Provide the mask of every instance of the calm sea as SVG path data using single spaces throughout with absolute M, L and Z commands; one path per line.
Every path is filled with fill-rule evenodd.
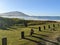
M 60 20 L 60 16 L 33 16 L 36 18 L 46 20 Z

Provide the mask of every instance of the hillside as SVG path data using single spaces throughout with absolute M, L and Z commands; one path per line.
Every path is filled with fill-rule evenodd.
M 34 18 L 28 15 L 18 11 L 12 11 L 10 12 L 2 13 L 1 12 L 0 17 L 11 18 L 17 18 L 21 19 L 30 20 L 34 19 Z
M 16 18 L 28 20 L 41 20 L 32 16 L 29 16 L 29 15 L 22 12 L 16 11 L 12 11 L 10 12 L 2 13 L 1 12 L 0 17 L 9 18 Z
M 60 29 L 60 25 L 57 25 L 60 24 L 60 22 L 55 22 L 55 21 L 37 21 L 37 20 L 21 20 L 21 19 L 17 19 L 17 18 L 2 18 L 2 17 L 0 17 L 0 23 L 1 25 L 0 25 L 0 45 L 2 45 L 2 38 L 7 38 L 7 45 L 56 45 L 60 43 L 57 41 L 57 39 L 60 36 L 60 30 L 59 29 Z M 25 38 L 23 39 L 21 38 L 21 32 L 23 31 L 24 32 L 24 36 Z M 34 30 L 34 34 L 33 35 L 30 35 L 31 31 L 32 28 Z M 39 31 L 39 27 L 41 27 L 41 31 Z M 55 26 L 52 25 L 54 24 Z M 48 27 L 50 25 L 50 27 Z M 45 28 L 44 28 L 45 25 Z M 2 28 L 2 27 L 4 27 Z M 3 25 L 3 26 L 2 26 Z
M 29 16 L 21 12 L 17 11 L 13 11 L 9 12 L 0 14 L 2 16 Z
M 0 28 L 2 29 L 6 29 L 11 27 L 12 26 L 20 25 L 18 26 L 24 26 L 29 25 L 27 26 L 34 25 L 39 25 L 46 24 L 46 22 L 48 23 L 50 21 L 42 21 L 32 20 L 27 20 L 15 18 L 4 18 L 0 17 Z M 52 22 L 52 21 L 51 20 L 51 22 Z M 36 22 L 36 23 L 35 24 L 35 22 Z
M 0 28 L 2 29 L 6 29 L 10 27 L 11 26 L 21 24 L 22 25 L 24 20 L 22 20 L 15 18 L 4 18 L 0 17 Z

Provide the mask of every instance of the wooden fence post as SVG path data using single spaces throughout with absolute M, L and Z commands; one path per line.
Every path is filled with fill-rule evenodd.
M 59 23 L 58 26 L 59 28 Z
M 49 30 L 50 29 L 50 25 L 48 25 Z
M 41 31 L 41 27 L 39 27 L 39 31 Z
M 2 38 L 2 45 L 7 45 L 7 38 Z
M 46 29 L 45 25 L 44 27 L 44 31 Z
M 21 38 L 24 39 L 25 38 L 24 35 L 24 31 L 22 31 L 21 34 Z
M 33 33 L 34 35 L 34 30 L 32 28 L 30 33 L 31 37 Z
M 53 27 L 55 27 L 55 24 L 53 24 Z

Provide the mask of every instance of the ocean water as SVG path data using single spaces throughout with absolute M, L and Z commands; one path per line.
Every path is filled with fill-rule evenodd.
M 60 16 L 34 16 L 34 18 L 37 18 L 43 20 L 60 20 Z
M 49 20 L 54 21 L 52 20 L 60 21 L 60 16 L 28 16 L 30 17 L 26 16 L 27 17 L 23 16 L 3 16 L 1 17 L 12 18 L 17 18 L 29 20 Z

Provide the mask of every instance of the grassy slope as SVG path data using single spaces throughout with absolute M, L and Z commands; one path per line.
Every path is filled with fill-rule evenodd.
M 37 45 L 37 43 L 29 40 L 23 39 L 21 39 L 21 31 L 24 31 L 25 33 L 25 37 L 35 41 L 41 42 L 41 41 L 45 42 L 44 41 L 38 38 L 32 37 L 28 35 L 30 35 L 30 31 L 32 27 L 33 28 L 35 32 L 36 34 L 34 34 L 33 35 L 33 36 L 40 37 L 47 39 L 51 39 L 52 40 L 54 38 L 51 38 L 55 36 L 52 36 L 57 34 L 55 33 L 60 34 L 59 32 L 60 30 L 59 31 L 60 27 L 57 26 L 57 23 L 47 23 L 39 25 L 38 23 L 40 21 L 36 22 L 36 23 L 31 21 L 29 24 L 31 24 L 27 27 L 21 26 L 23 27 L 19 26 L 11 26 L 13 27 L 8 30 L 4 30 L 0 29 L 0 41 L 0 45 L 2 45 L 1 42 L 2 44 L 2 40 L 1 40 L 3 37 L 7 37 L 8 41 L 7 40 L 8 44 L 9 45 Z M 52 30 L 53 27 L 52 24 L 56 24 L 56 30 L 58 31 L 49 31 Z M 39 26 L 42 28 L 42 32 L 39 32 L 38 29 Z M 44 24 L 46 26 L 46 30 L 43 29 Z M 51 29 L 48 29 L 48 25 L 52 26 L 51 27 Z M 40 35 L 41 35 L 45 35 L 49 37 L 41 36 Z M 32 25 L 31 23 L 35 24 L 34 23 L 37 25 Z M 38 35 L 35 35 L 37 34 L 40 34 Z M 28 20 L 28 22 L 29 22 L 29 21 Z M 50 36 L 51 36 L 51 37 L 50 38 Z

